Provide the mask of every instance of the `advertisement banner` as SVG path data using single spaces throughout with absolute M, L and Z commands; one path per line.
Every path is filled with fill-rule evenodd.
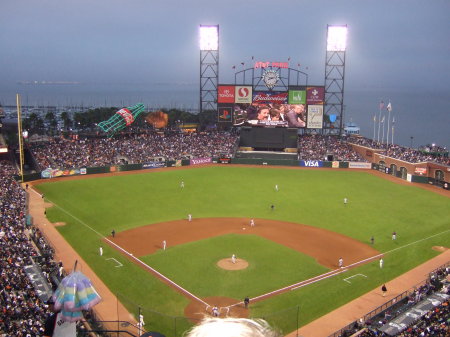
M 427 168 L 417 167 L 416 166 L 414 173 L 420 175 L 426 175 L 427 173 Z
M 349 168 L 358 169 L 371 169 L 372 164 L 371 163 L 359 162 L 349 162 Z
M 236 86 L 235 89 L 235 103 L 246 103 L 251 104 L 252 102 L 252 87 L 250 86 Z
M 258 91 L 260 92 L 255 92 L 253 95 L 253 103 L 260 104 L 286 104 L 288 99 L 288 92 L 268 92 Z
M 308 105 L 307 110 L 307 123 L 306 127 L 308 128 L 321 129 L 323 125 L 323 105 Z
M 148 162 L 150 163 L 146 163 L 142 164 L 142 168 L 145 169 L 161 168 L 166 166 L 165 163 L 166 162 Z
M 339 168 L 339 161 L 333 161 L 332 164 L 332 168 Z
M 306 91 L 304 90 L 289 90 L 288 103 L 291 104 L 305 104 L 306 102 Z
M 306 103 L 315 105 L 324 104 L 325 96 L 325 91 L 324 87 L 316 86 L 312 87 L 308 87 L 306 93 Z
M 234 103 L 235 101 L 235 87 L 233 86 L 220 86 L 219 84 L 218 89 L 217 103 Z
M 66 176 L 71 176 L 75 175 L 86 174 L 86 170 L 85 168 L 79 169 L 70 169 L 64 170 L 48 168 L 41 172 L 41 177 L 46 179 L 51 178 Z
M 321 167 L 323 166 L 323 162 L 322 161 L 312 160 L 306 160 L 308 161 L 301 160 L 299 163 L 301 167 Z
M 231 122 L 232 110 L 233 109 L 232 106 L 219 106 L 218 109 L 218 122 Z
M 212 158 L 210 157 L 208 158 L 199 158 L 191 159 L 190 161 L 190 165 L 195 165 L 211 163 L 212 162 Z

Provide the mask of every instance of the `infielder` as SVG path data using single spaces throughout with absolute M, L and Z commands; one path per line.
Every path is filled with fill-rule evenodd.
M 384 262 L 382 258 L 380 258 L 379 264 L 380 268 L 384 268 L 383 267 Z
M 338 266 L 341 268 L 343 268 L 343 258 L 341 258 L 343 257 L 339 258 L 338 262 Z
M 188 221 L 191 222 L 192 220 L 192 215 L 190 214 L 188 214 Z
M 163 240 L 162 244 L 163 250 L 166 250 L 166 240 Z
M 254 219 L 251 219 L 250 222 L 250 226 L 252 227 L 256 226 L 255 225 Z

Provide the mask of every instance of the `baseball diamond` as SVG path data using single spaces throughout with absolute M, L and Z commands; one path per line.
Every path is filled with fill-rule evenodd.
M 208 166 L 156 169 L 148 171 L 70 177 L 56 182 L 35 181 L 31 183 L 53 206 L 46 211 L 49 222 L 66 222 L 57 229 L 110 289 L 118 295 L 131 314 L 136 315 L 138 307 L 146 309 L 146 323 L 151 310 L 167 315 L 187 317 L 190 325 L 208 312 L 205 308 L 218 306 L 220 316 L 265 317 L 285 333 L 295 330 L 295 319 L 275 313 L 301 305 L 300 326 L 311 321 L 390 280 L 438 254 L 432 246 L 445 246 L 449 239 L 448 222 L 448 198 L 415 187 L 394 178 L 395 185 L 388 181 L 391 177 L 375 171 L 286 168 L 208 165 Z M 245 269 L 225 270 L 216 264 L 221 260 L 229 260 L 232 254 L 249 264 Z M 172 329 L 155 319 L 153 327 L 163 332 Z M 112 258 L 124 266 L 119 268 L 104 262 L 105 258 Z M 392 222 L 398 234 L 397 240 L 391 240 Z M 243 300 L 246 295 L 250 297 L 249 309 L 244 308 Z M 434 210 L 433 215 L 424 215 L 431 202 Z M 104 246 L 103 261 L 98 255 L 98 246 Z M 342 256 L 345 269 L 339 271 L 338 260 Z M 381 255 L 385 263 L 381 273 L 378 262 Z M 360 274 L 367 277 L 353 277 L 351 284 L 342 280 Z M 430 223 L 428 229 L 420 225 L 427 217 Z M 187 186 L 181 191 L 179 187 L 180 176 Z M 347 205 L 341 204 L 344 196 L 352 201 Z M 274 192 L 274 181 L 283 188 Z M 188 222 L 185 215 L 193 213 L 193 220 Z M 249 221 L 254 218 L 257 226 L 249 227 Z M 377 238 L 373 246 L 369 240 L 373 234 Z M 163 241 L 168 242 L 166 251 L 160 246 Z M 269 208 L 272 203 L 277 205 L 276 211 Z M 110 236 L 113 228 L 116 236 Z

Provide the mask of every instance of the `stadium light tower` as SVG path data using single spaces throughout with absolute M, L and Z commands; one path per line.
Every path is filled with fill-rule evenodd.
M 200 112 L 211 110 L 217 111 L 217 97 L 218 77 L 219 55 L 219 25 L 200 25 L 199 33 L 200 41 Z
M 333 126 L 334 122 L 338 123 L 339 127 L 339 134 L 343 134 L 344 128 L 343 122 L 344 120 L 344 94 L 345 56 L 347 44 L 347 25 L 327 25 L 327 45 L 325 71 L 325 113 L 330 118 L 327 127 L 329 133 L 335 127 Z

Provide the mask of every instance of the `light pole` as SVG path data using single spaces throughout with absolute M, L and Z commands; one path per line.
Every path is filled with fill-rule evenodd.
M 413 141 L 414 137 L 412 136 L 410 137 L 411 141 L 410 144 L 410 148 L 414 147 L 413 146 Z

